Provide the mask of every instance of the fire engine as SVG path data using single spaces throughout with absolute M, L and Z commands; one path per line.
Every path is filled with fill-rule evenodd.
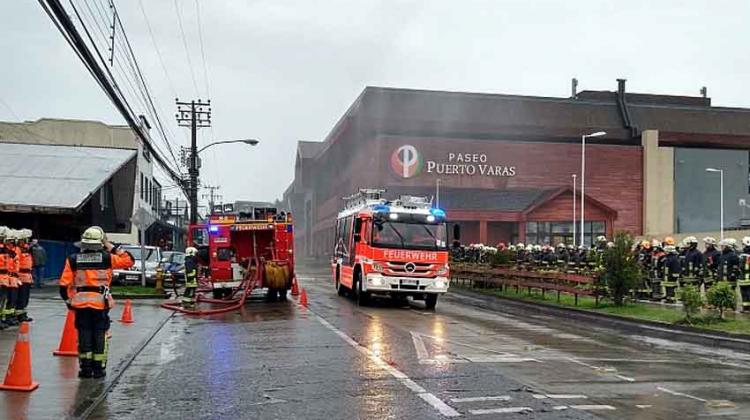
M 267 288 L 269 299 L 275 299 L 277 294 L 280 299 L 285 300 L 294 276 L 293 228 L 291 214 L 272 208 L 255 208 L 249 213 L 223 214 L 211 215 L 207 222 L 189 226 L 188 244 L 199 249 L 199 259 L 203 268 L 203 277 L 208 283 L 215 299 L 226 298 L 241 288 L 243 282 L 249 278 L 248 274 L 257 272 L 256 281 L 252 288 Z
M 332 260 L 332 270 L 336 289 L 340 297 L 351 293 L 359 304 L 366 305 L 372 295 L 386 295 L 399 299 L 405 299 L 410 296 L 415 300 L 424 300 L 427 309 L 434 309 L 439 295 L 447 292 L 449 284 L 449 272 L 446 215 L 443 210 L 433 207 L 431 201 L 425 197 L 403 196 L 391 201 L 384 199 L 384 189 L 360 189 L 358 193 L 345 199 L 345 208 L 338 214 L 335 231 L 335 243 Z M 453 235 L 458 239 L 459 233 L 457 227 Z

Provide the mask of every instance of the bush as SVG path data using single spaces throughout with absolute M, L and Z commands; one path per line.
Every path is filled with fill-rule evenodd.
M 725 310 L 734 308 L 736 299 L 736 294 L 734 289 L 727 281 L 721 281 L 709 289 L 707 293 L 707 299 L 709 304 L 716 308 L 719 312 L 721 319 L 724 319 Z
M 685 313 L 685 320 L 688 324 L 692 324 L 693 316 L 699 312 L 703 304 L 702 297 L 699 290 L 694 285 L 687 285 L 680 289 L 680 299 L 683 305 L 683 309 Z
M 490 254 L 489 258 L 489 262 L 492 267 L 497 267 L 509 265 L 511 260 L 511 253 L 506 250 L 502 251 L 498 251 L 494 254 Z
M 605 250 L 603 256 L 603 265 L 600 277 L 601 283 L 607 287 L 615 305 L 620 306 L 624 305 L 625 296 L 636 286 L 641 274 L 636 255 L 631 251 L 634 243 L 633 238 L 626 232 L 619 231 L 615 235 L 614 242 L 614 246 Z

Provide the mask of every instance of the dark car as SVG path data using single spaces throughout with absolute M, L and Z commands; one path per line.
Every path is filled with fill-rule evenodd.
M 165 273 L 166 274 L 171 274 L 176 281 L 180 282 L 184 282 L 185 278 L 185 254 L 181 252 L 169 251 L 162 252 L 161 266 Z

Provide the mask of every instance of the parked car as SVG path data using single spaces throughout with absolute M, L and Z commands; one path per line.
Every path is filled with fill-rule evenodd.
M 131 268 L 122 270 L 113 270 L 113 281 L 117 284 L 121 284 L 125 285 L 132 284 L 141 284 L 141 247 L 137 245 L 121 245 L 121 249 L 130 253 L 135 260 L 135 264 Z M 144 254 L 146 281 L 146 285 L 155 285 L 155 281 L 156 271 L 162 258 L 161 248 L 153 246 L 144 246 Z
M 185 282 L 185 255 L 183 252 L 169 251 L 165 251 L 162 253 L 161 266 L 166 274 L 171 274 L 174 279 L 178 282 Z

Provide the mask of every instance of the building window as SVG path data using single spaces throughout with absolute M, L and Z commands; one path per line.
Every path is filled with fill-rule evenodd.
M 141 200 L 144 200 L 145 198 L 145 178 L 143 173 L 140 173 L 140 196 Z
M 551 245 L 555 246 L 560 243 L 569 244 L 573 244 L 573 222 L 526 222 L 526 240 L 528 244 Z M 584 245 L 590 246 L 594 239 L 598 236 L 606 234 L 606 224 L 602 221 L 584 222 L 585 231 L 584 234 Z M 580 232 L 576 231 L 576 244 L 579 240 L 580 236 Z M 580 223 L 576 223 L 576 229 L 580 229 Z
M 109 194 L 109 183 L 106 183 L 100 190 L 99 199 L 100 203 L 100 211 L 104 211 L 108 206 Z

